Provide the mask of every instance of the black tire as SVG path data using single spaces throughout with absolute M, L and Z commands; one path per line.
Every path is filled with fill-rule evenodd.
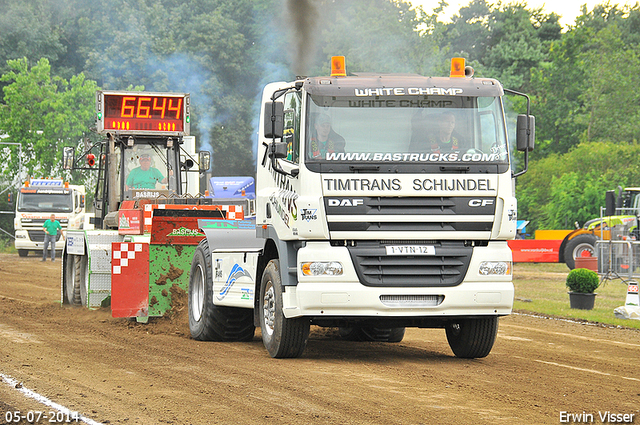
M 88 255 L 84 254 L 86 255 L 78 256 L 75 269 L 76 273 L 75 281 L 78 284 L 74 286 L 74 302 L 79 304 L 87 308 L 89 303 L 88 301 L 89 259 Z
M 189 318 L 189 326 L 192 337 L 197 340 L 205 340 L 222 342 L 243 341 L 249 341 L 253 339 L 255 332 L 255 327 L 253 321 L 253 313 L 252 309 L 218 306 L 213 304 L 213 286 L 210 249 L 207 240 L 203 239 L 198 246 L 193 259 L 190 273 L 188 306 Z
M 399 327 L 395 328 L 391 328 L 387 342 L 392 343 L 398 343 L 402 341 L 405 335 L 405 332 L 406 328 L 402 327 Z
M 456 357 L 465 358 L 480 358 L 485 357 L 490 353 L 495 341 L 498 329 L 498 316 L 478 319 L 463 319 L 451 322 L 446 325 L 446 334 L 449 345 Z
M 279 260 L 271 260 L 265 268 L 261 282 L 259 305 L 259 313 L 263 343 L 272 358 L 292 358 L 299 357 L 305 349 L 310 331 L 310 319 L 302 318 L 288 319 L 283 316 L 283 288 L 280 273 Z
M 81 288 L 81 284 L 84 283 L 83 277 L 81 257 L 76 255 L 67 255 L 65 260 L 64 271 L 64 303 L 72 305 L 82 305 Z
M 29 252 L 28 250 L 19 249 L 18 252 L 19 257 L 27 257 Z
M 564 255 L 565 263 L 572 271 L 575 267 L 575 258 L 581 256 L 582 251 L 590 251 L 591 256 L 595 256 L 595 247 L 597 238 L 593 235 L 587 234 L 583 234 L 575 237 L 568 241 L 564 250 Z
M 340 337 L 346 340 L 353 341 L 376 342 L 383 342 L 396 343 L 401 342 L 404 337 L 405 331 L 405 327 L 389 328 L 381 328 L 369 326 L 363 327 L 343 327 L 339 328 Z

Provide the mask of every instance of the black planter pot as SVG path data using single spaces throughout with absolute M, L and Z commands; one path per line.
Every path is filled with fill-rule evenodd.
M 596 293 L 580 293 L 570 291 L 572 292 L 568 292 L 570 299 L 570 308 L 574 309 L 578 309 L 589 310 L 593 309 L 595 300 Z

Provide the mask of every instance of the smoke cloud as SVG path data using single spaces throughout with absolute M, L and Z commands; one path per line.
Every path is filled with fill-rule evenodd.
M 293 40 L 295 40 L 294 53 L 295 55 L 292 64 L 292 71 L 297 75 L 305 75 L 308 71 L 313 56 L 315 43 L 312 37 L 315 32 L 316 26 L 318 19 L 318 11 L 313 0 L 287 0 L 287 9 L 293 23 L 293 28 L 294 33 Z
M 191 55 L 183 53 L 179 53 L 160 58 L 155 56 L 146 63 L 146 73 L 151 76 L 154 83 L 145 88 L 151 91 L 185 92 L 190 94 L 191 100 L 192 123 L 196 125 L 199 133 L 197 141 L 200 150 L 213 151 L 212 144 L 210 138 L 213 127 L 221 122 L 225 118 L 216 115 L 212 99 L 217 96 L 221 96 L 220 85 L 212 72 L 206 69 Z

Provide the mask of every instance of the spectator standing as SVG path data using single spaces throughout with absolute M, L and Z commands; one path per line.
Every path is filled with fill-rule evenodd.
M 55 219 L 55 214 L 51 214 L 50 219 L 45 221 L 43 225 L 44 233 L 45 235 L 44 240 L 43 253 L 42 262 L 46 261 L 48 245 L 51 244 L 51 261 L 55 261 L 55 248 L 58 232 L 62 232 L 62 228 L 60 222 Z

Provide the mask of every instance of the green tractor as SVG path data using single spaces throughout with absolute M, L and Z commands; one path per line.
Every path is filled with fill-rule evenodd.
M 587 221 L 582 227 L 578 228 L 567 235 L 561 244 L 559 261 L 565 263 L 571 269 L 575 269 L 575 259 L 579 257 L 586 257 L 597 256 L 595 247 L 597 240 L 621 240 L 625 238 L 632 240 L 640 240 L 637 224 L 637 216 L 640 212 L 640 188 L 627 188 L 623 190 L 619 186 L 617 196 L 614 190 L 607 191 L 605 201 L 605 212 L 603 217 Z

